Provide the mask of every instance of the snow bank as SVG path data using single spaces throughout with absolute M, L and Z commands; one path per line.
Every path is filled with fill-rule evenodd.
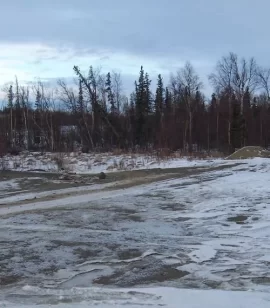
M 28 152 L 15 156 L 8 155 L 4 157 L 1 165 L 6 169 L 16 171 L 25 171 L 42 170 L 48 172 L 56 172 L 62 169 L 83 174 L 94 174 L 102 172 L 110 172 L 130 170 L 161 168 L 174 168 L 183 167 L 206 166 L 221 163 L 229 163 L 222 159 L 206 160 L 191 160 L 187 158 L 171 158 L 160 160 L 155 156 L 136 154 L 114 155 L 110 153 L 102 154 L 66 153 L 30 153 Z
M 228 157 L 226 158 L 229 159 L 245 159 L 257 157 L 266 158 L 270 158 L 270 151 L 266 150 L 261 147 L 257 146 L 246 146 L 236 151 Z

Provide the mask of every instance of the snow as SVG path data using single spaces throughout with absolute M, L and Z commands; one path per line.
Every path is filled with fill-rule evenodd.
M 0 205 L 5 205 L 10 203 L 22 201 L 32 199 L 36 199 L 43 198 L 54 195 L 56 196 L 59 195 L 70 194 L 76 192 L 81 192 L 85 193 L 87 192 L 96 191 L 114 186 L 115 182 L 114 183 L 100 184 L 95 184 L 69 188 L 55 190 L 45 191 L 43 192 L 23 193 L 20 190 L 20 194 L 16 194 L 12 196 L 5 197 L 0 199 Z M 2 186 L 6 189 L 10 187 L 8 186 Z M 13 187 L 19 188 L 19 186 L 15 186 Z M 0 185 L 0 190 L 1 190 L 1 186 Z M 7 191 L 6 194 L 8 194 Z M 0 184 L 1 185 L 2 181 Z
M 11 189 L 18 189 L 19 187 L 19 186 L 16 180 L 2 180 L 4 181 L 0 181 L 0 193 L 2 193 L 4 191 Z
M 46 307 L 50 304 L 56 307 L 137 307 L 151 306 L 205 308 L 228 307 L 233 308 L 270 307 L 270 293 L 269 289 L 270 277 L 270 159 L 256 158 L 243 161 L 232 161 L 242 163 L 222 170 L 201 173 L 184 178 L 170 179 L 155 183 L 119 190 L 97 191 L 89 186 L 87 194 L 66 197 L 52 200 L 19 205 L 0 206 L 1 225 L 0 230 L 1 265 L 8 275 L 19 275 L 25 279 L 20 283 L 0 292 L 0 307 L 32 307 L 37 304 L 41 307 Z M 187 272 L 186 276 L 158 281 L 154 280 L 153 272 L 164 274 L 167 269 Z M 112 277 L 110 282 L 99 288 L 94 280 L 100 277 Z M 123 259 L 119 258 L 120 253 L 131 250 L 136 252 Z M 52 267 L 56 268 L 54 272 L 48 276 L 43 273 Z
M 191 167 L 195 166 L 200 167 L 219 164 L 221 163 L 226 164 L 231 163 L 222 159 L 201 159 L 203 160 L 189 159 L 184 157 L 166 158 L 162 159 L 162 160 L 155 156 L 138 154 L 127 154 L 117 155 L 109 153 L 103 154 L 66 153 L 30 153 L 22 153 L 18 156 L 14 156 L 8 155 L 2 158 L 2 164 L 6 169 L 16 171 L 42 170 L 48 172 L 57 172 L 60 168 L 80 174 L 96 174 L 102 172 L 112 172 L 128 170 L 150 169 L 157 168 L 168 168 Z
M 195 262 L 202 262 L 207 261 L 213 259 L 216 255 L 217 252 L 216 249 L 212 248 L 212 243 L 210 242 L 208 246 L 207 243 L 204 243 L 204 246 L 198 247 L 197 246 L 193 252 L 189 254 L 190 258 Z
M 27 286 L 22 289 L 22 294 L 32 293 L 40 295 L 42 292 L 44 299 L 40 301 L 38 307 L 75 308 L 98 307 L 102 308 L 121 307 L 137 308 L 140 307 L 148 307 L 185 308 L 252 308 L 256 307 L 261 308 L 268 308 L 270 304 L 270 294 L 251 292 L 208 291 L 194 290 L 183 290 L 172 288 L 151 288 L 129 289 L 84 288 L 75 288 L 71 290 L 51 291 L 47 292 L 36 287 Z M 24 303 L 22 299 L 22 303 L 16 303 L 0 302 L 0 308 L 33 308 L 37 305 Z M 52 304 L 43 304 L 45 298 Z
M 5 207 L 0 208 L 0 216 L 5 215 L 28 211 L 54 208 L 66 206 L 67 207 L 73 207 L 73 205 L 80 205 L 92 201 L 108 198 L 119 196 L 122 196 L 126 193 L 122 190 L 116 190 L 112 192 L 110 191 L 104 192 L 100 192 L 89 194 L 85 194 L 81 196 L 67 197 L 56 200 L 48 201 L 36 202 L 29 204 L 15 206 Z M 131 191 L 137 192 L 136 188 L 132 189 L 126 190 L 127 195 L 133 192 Z M 3 200 L 13 201 L 17 199 L 11 198 L 8 200 L 7 198 Z M 68 190 L 68 191 L 72 191 L 72 189 Z M 25 195 L 22 196 L 25 197 Z

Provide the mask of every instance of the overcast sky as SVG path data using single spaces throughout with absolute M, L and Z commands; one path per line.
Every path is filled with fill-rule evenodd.
M 193 64 L 205 84 L 205 92 L 210 93 L 207 76 L 213 69 L 218 59 L 232 51 L 246 57 L 255 56 L 258 62 L 267 66 L 270 60 L 270 43 L 269 36 L 270 20 L 269 16 L 270 6 L 270 0 L 169 0 L 165 1 L 159 0 L 78 0 L 1 0 L 0 37 L 0 85 L 13 80 L 16 74 L 21 81 L 29 81 L 39 77 L 52 80 L 62 77 L 69 78 L 73 76 L 73 65 L 78 65 L 85 71 L 90 65 L 97 66 L 102 66 L 104 72 L 114 69 L 122 73 L 125 88 L 128 92 L 133 86 L 133 82 L 137 77 L 141 65 L 149 72 L 152 80 L 156 84 L 156 75 L 161 72 L 167 80 L 170 72 L 174 72 L 188 60 Z

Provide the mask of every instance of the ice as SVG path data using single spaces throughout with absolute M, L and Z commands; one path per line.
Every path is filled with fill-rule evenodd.
M 215 248 L 211 247 L 211 245 L 207 245 L 207 243 L 204 243 L 204 245 L 198 247 L 197 246 L 193 252 L 189 254 L 190 258 L 194 261 L 199 263 L 213 259 L 216 255 L 217 252 Z
M 22 193 L 21 189 L 19 194 L 15 194 L 17 195 L 5 197 L 0 199 L 0 205 L 5 204 L 22 201 L 36 198 L 34 199 L 42 198 L 54 195 L 56 196 L 59 195 L 72 193 L 77 192 L 83 192 L 85 193 L 110 187 L 116 184 L 114 183 L 109 183 L 105 184 L 95 184 L 82 186 L 78 187 L 62 189 L 46 191 L 42 192 L 28 193 Z M 1 186 L 1 181 L 0 184 Z
M 235 292 L 214 290 L 193 290 L 169 288 L 150 288 L 128 289 L 85 288 L 75 288 L 65 291 L 41 290 L 36 287 L 26 286 L 21 291 L 21 297 L 18 295 L 13 295 L 13 303 L 6 301 L 0 303 L 0 308 L 32 308 L 37 306 L 31 302 L 31 298 L 26 300 L 25 294 L 33 294 L 33 298 L 39 299 L 38 307 L 42 308 L 46 307 L 67 308 L 79 308 L 98 307 L 102 308 L 121 307 L 137 308 L 142 307 L 191 308 L 252 308 L 256 307 L 261 308 L 268 308 L 270 304 L 270 294 L 255 292 Z M 49 303 L 44 304 L 45 300 Z
M 17 181 L 18 180 L 3 180 L 5 181 L 0 181 L 0 191 L 1 195 L 4 191 L 11 189 L 19 189 L 19 185 Z

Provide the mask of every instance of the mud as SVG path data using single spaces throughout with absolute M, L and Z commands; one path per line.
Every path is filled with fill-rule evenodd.
M 248 220 L 249 216 L 243 215 L 239 215 L 234 217 L 229 217 L 228 220 L 230 222 L 234 222 L 238 224 L 243 224 Z
M 0 182 L 6 180 L 18 180 L 20 188 L 9 191 L 9 195 L 25 193 L 26 192 L 36 193 L 36 196 L 30 197 L 26 200 L 9 203 L 10 205 L 27 204 L 38 201 L 47 201 L 54 200 L 70 196 L 82 195 L 102 191 L 111 191 L 121 189 L 126 189 L 132 187 L 170 179 L 183 178 L 189 176 L 200 175 L 207 172 L 223 170 L 239 165 L 240 164 L 230 164 L 232 165 L 219 166 L 204 168 L 199 167 L 187 168 L 154 169 L 117 172 L 107 174 L 106 180 L 99 180 L 96 175 L 81 175 L 82 178 L 87 178 L 85 182 L 89 182 L 88 186 L 82 183 L 66 182 L 58 181 L 59 175 L 46 173 L 16 172 L 5 171 L 1 173 Z M 77 191 L 59 193 L 55 194 L 53 193 L 45 197 L 40 197 L 38 193 L 43 192 L 47 192 L 69 188 L 75 188 L 78 187 L 85 187 L 85 191 L 84 189 Z M 95 184 L 110 184 L 110 186 L 102 189 L 88 189 Z M 1 202 L 1 195 L 0 197 L 0 207 L 5 206 L 5 202 Z M 164 198 L 168 197 L 165 192 Z M 2 198 L 6 197 L 2 194 Z

